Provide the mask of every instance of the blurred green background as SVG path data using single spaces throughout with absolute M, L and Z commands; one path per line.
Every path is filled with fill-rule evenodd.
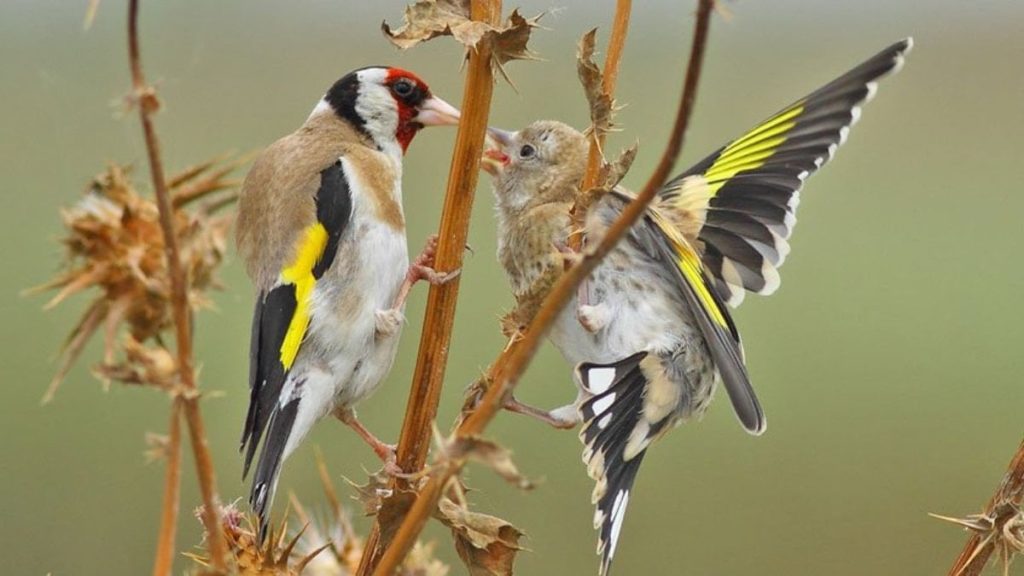
M 735 315 L 745 338 L 751 373 L 772 425 L 761 439 L 745 435 L 721 397 L 703 422 L 677 430 L 651 452 L 640 476 L 616 559 L 616 574 L 938 574 L 948 567 L 965 537 L 926 513 L 975 513 L 991 493 L 1021 435 L 1024 413 L 1020 247 L 1024 238 L 1020 155 L 1024 150 L 1024 4 L 1016 0 L 811 2 L 784 1 L 723 3 L 732 14 L 713 21 L 704 79 L 681 169 L 749 126 L 901 37 L 913 35 L 918 43 L 901 75 L 886 80 L 838 158 L 806 187 L 782 290 L 770 299 L 751 297 Z M 0 147 L 7 190 L 0 215 L 3 396 L 0 405 L 0 539 L 4 574 L 146 574 L 150 569 L 156 534 L 163 466 L 143 464 L 144 433 L 166 431 L 168 400 L 157 393 L 115 386 L 105 394 L 86 368 L 98 355 L 94 345 L 49 406 L 39 406 L 57 348 L 84 303 L 83 298 L 43 314 L 43 298 L 24 299 L 19 292 L 48 278 L 59 265 L 60 207 L 70 205 L 107 161 L 134 162 L 145 175 L 140 131 L 134 117 L 118 118 L 117 104 L 128 90 L 123 1 L 103 0 L 93 29 L 82 32 L 85 1 L 9 0 L 0 3 Z M 157 120 L 168 167 L 175 169 L 224 151 L 257 149 L 298 126 L 327 86 L 349 69 L 375 63 L 397 64 L 419 72 L 439 94 L 457 104 L 461 94 L 459 48 L 440 40 L 403 54 L 394 50 L 377 31 L 382 20 L 399 21 L 402 2 L 145 1 L 143 5 L 143 57 L 167 107 Z M 468 471 L 474 505 L 516 523 L 530 535 L 518 565 L 521 574 L 593 574 L 596 570 L 589 481 L 580 463 L 578 439 L 512 415 L 502 415 L 489 433 L 512 448 L 523 471 L 544 481 L 533 493 L 520 493 L 478 467 Z M 638 187 L 654 165 L 669 129 L 692 25 L 693 2 L 637 1 L 618 92 L 623 130 L 610 141 L 612 151 L 639 138 L 642 152 L 627 182 Z M 203 389 L 223 393 L 203 403 L 222 495 L 228 502 L 245 494 L 236 448 L 245 408 L 250 286 L 233 253 L 223 275 L 228 290 L 215 295 L 218 310 L 198 316 L 197 351 Z M 518 92 L 499 84 L 491 122 L 513 129 L 542 116 L 584 125 L 587 111 L 575 77 L 574 46 L 584 30 L 600 25 L 603 46 L 614 2 L 524 1 L 524 12 L 549 11 L 531 46 L 546 60 L 509 65 Z M 452 355 L 438 426 L 448 428 L 466 386 L 502 347 L 496 318 L 511 305 L 497 264 L 490 190 L 484 182 L 478 190 Z M 406 163 L 405 197 L 414 249 L 437 225 L 454 131 L 429 130 L 416 139 Z M 308 503 L 321 502 L 311 447 L 322 446 L 334 475 L 358 478 L 377 462 L 363 444 L 335 422 L 324 422 L 285 466 L 281 495 L 293 489 Z M 426 290 L 416 289 L 398 362 L 383 390 L 359 409 L 364 422 L 384 438 L 396 439 L 414 359 Z M 522 382 L 523 399 L 552 406 L 572 398 L 569 368 L 547 347 Z M 199 498 L 186 452 L 180 551 L 198 542 L 200 524 L 189 517 Z M 444 530 L 429 529 L 446 559 L 455 559 Z

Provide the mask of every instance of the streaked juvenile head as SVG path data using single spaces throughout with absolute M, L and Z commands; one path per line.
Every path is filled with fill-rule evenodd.
M 371 138 L 380 149 L 399 148 L 404 153 L 418 131 L 426 126 L 458 124 L 459 111 L 443 100 L 432 95 L 429 86 L 415 74 L 402 69 L 390 67 L 367 67 L 352 72 L 339 79 L 328 91 L 311 116 L 311 120 L 325 110 L 331 111 Z
M 571 201 L 585 170 L 588 145 L 586 137 L 579 131 L 561 122 L 544 120 L 535 122 L 516 132 L 509 132 L 489 127 L 489 136 L 495 146 L 485 152 L 481 167 L 492 175 L 499 208 L 512 209 L 558 201 Z

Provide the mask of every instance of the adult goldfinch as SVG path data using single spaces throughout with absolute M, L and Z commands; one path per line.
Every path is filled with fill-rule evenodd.
M 575 368 L 580 394 L 575 405 L 547 412 L 512 401 L 508 407 L 562 426 L 582 421 L 583 458 L 596 484 L 593 495 L 602 576 L 608 573 L 636 474 L 650 444 L 676 425 L 705 412 L 718 381 L 722 381 L 742 426 L 753 435 L 765 431 L 765 417 L 749 381 L 738 332 L 724 304 L 739 305 L 746 291 L 767 295 L 779 288 L 778 268 L 787 256 L 800 190 L 807 178 L 830 159 L 860 115 L 860 106 L 873 96 L 878 78 L 899 68 L 912 42 L 908 39 L 890 47 L 806 97 L 785 108 L 664 185 L 645 215 L 584 283 L 575 300 L 554 325 L 550 338 Z M 568 212 L 584 170 L 588 140 L 577 130 L 556 121 L 539 121 L 516 133 L 490 130 L 499 147 L 485 153 L 485 166 L 493 175 L 498 209 L 499 257 L 519 302 L 533 302 L 562 270 L 570 222 Z M 589 211 L 584 232 L 587 244 L 598 241 L 634 195 L 617 187 Z
M 333 412 L 368 442 L 378 455 L 386 459 L 393 450 L 360 425 L 351 407 L 378 388 L 392 365 L 398 343 L 404 299 L 412 282 L 420 278 L 443 280 L 431 267 L 431 244 L 413 266 L 409 265 L 401 189 L 402 157 L 417 132 L 425 126 L 458 123 L 459 111 L 433 95 L 427 85 L 414 74 L 397 68 L 369 67 L 348 73 L 332 86 L 299 129 L 275 142 L 258 157 L 244 182 L 240 196 L 236 233 L 237 245 L 257 290 L 250 349 L 250 401 L 241 441 L 244 452 L 244 479 L 262 437 L 262 446 L 251 489 L 250 502 L 260 519 L 262 533 L 283 462 L 321 417 Z

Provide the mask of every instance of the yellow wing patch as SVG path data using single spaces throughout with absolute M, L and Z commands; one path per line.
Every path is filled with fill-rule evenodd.
M 282 270 L 281 277 L 284 282 L 295 285 L 296 307 L 280 349 L 280 360 L 286 370 L 290 369 L 294 362 L 308 327 L 310 319 L 310 300 L 316 280 L 313 274 L 313 268 L 322 256 L 328 240 L 328 233 L 323 225 L 318 222 L 306 228 L 301 241 L 297 247 L 295 257 L 290 265 Z
M 723 327 L 728 327 L 727 321 L 704 280 L 702 272 L 702 266 L 696 252 L 679 232 L 657 212 L 652 210 L 648 213 L 653 215 L 658 226 L 666 235 L 672 244 L 675 252 L 678 257 L 677 265 L 687 281 L 696 293 L 702 305 L 708 312 L 715 323 Z
M 786 140 L 786 133 L 795 126 L 797 117 L 804 111 L 802 101 L 761 124 L 743 136 L 728 145 L 703 175 L 708 183 L 711 197 L 731 178 L 741 172 L 761 167 Z

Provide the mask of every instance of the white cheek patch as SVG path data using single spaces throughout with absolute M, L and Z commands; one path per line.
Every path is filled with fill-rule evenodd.
M 397 104 L 387 87 L 383 83 L 386 79 L 387 71 L 376 67 L 358 72 L 359 86 L 355 109 L 364 122 L 364 127 L 378 143 L 390 142 L 394 141 L 399 119 Z

